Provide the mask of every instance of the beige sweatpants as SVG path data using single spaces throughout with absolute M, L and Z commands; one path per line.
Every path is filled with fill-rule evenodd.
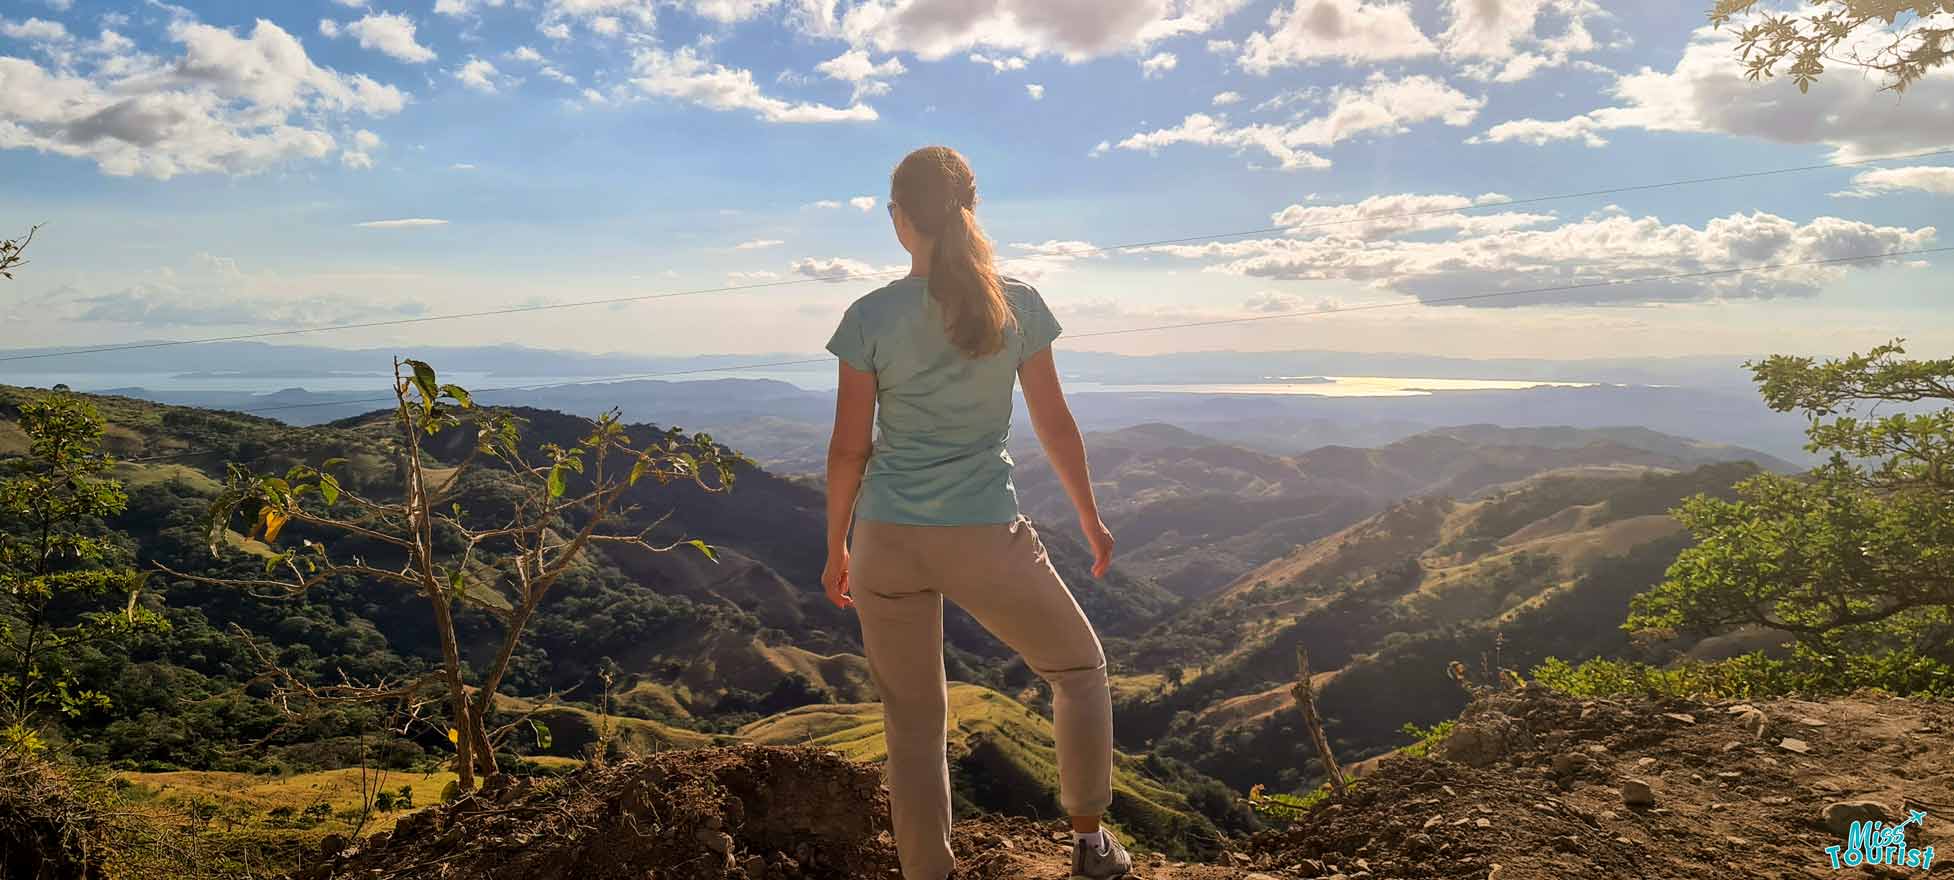
M 905 880 L 944 880 L 955 865 L 949 842 L 952 796 L 946 756 L 947 687 L 943 659 L 943 598 L 949 598 L 1025 659 L 1028 666 L 1052 685 L 1062 807 L 1071 816 L 1101 816 L 1111 803 L 1112 711 L 1104 654 L 1093 628 L 1055 570 L 1031 524 L 1022 518 L 1009 524 L 937 527 L 861 521 L 855 525 L 851 547 L 850 583 L 873 676 L 884 705 L 893 826 Z

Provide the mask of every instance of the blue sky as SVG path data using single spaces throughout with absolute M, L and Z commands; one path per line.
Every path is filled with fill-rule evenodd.
M 317 324 L 614 297 L 754 281 L 807 281 L 758 291 L 311 337 L 320 344 L 516 342 L 544 347 L 685 354 L 817 350 L 844 304 L 874 284 L 819 276 L 904 265 L 881 205 L 889 169 L 910 147 L 943 142 L 965 151 L 978 171 L 983 218 L 1014 272 L 1035 281 L 1073 332 L 1294 312 L 1308 315 L 1241 326 L 1082 340 L 1081 347 L 1119 351 L 1310 348 L 1546 357 L 1841 351 L 1905 334 L 1920 352 L 1954 351 L 1949 257 L 1520 297 L 1479 306 L 1421 304 L 1450 296 L 1945 246 L 1954 205 L 1954 156 L 1506 208 L 1498 200 L 1954 147 L 1954 70 L 1942 70 L 1899 97 L 1853 71 L 1834 71 L 1805 96 L 1785 83 L 1745 83 L 1726 36 L 1705 29 L 1702 0 L 1610 5 L 1578 0 L 370 0 L 191 3 L 12 0 L 0 19 L 0 224 L 46 224 L 18 280 L 0 288 L 0 346 L 212 336 Z M 1288 231 L 1132 252 L 1078 254 L 1078 250 L 1275 226 Z

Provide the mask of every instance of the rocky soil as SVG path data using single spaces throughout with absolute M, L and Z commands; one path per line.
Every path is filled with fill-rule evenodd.
M 1696 880 L 1700 878 L 1939 877 L 1954 869 L 1832 868 L 1823 848 L 1843 842 L 1844 822 L 1853 816 L 1929 814 L 1908 842 L 1954 854 L 1954 713 L 1947 705 L 1867 697 L 1820 702 L 1772 701 L 1751 704 L 1576 700 L 1530 689 L 1478 700 L 1434 759 L 1401 757 L 1381 761 L 1343 798 L 1324 802 L 1294 826 L 1236 844 L 1222 865 L 1186 865 L 1140 855 L 1139 880 L 1269 880 L 1276 877 L 1352 880 Z M 886 799 L 874 771 L 816 749 L 741 748 L 668 753 L 538 786 L 500 780 L 458 803 L 410 816 L 394 833 L 356 842 L 304 879 L 479 878 L 483 880 L 832 880 L 897 876 L 886 824 Z M 1069 875 L 1069 836 L 1056 824 L 995 818 L 962 823 L 956 835 L 960 880 L 1045 880 Z

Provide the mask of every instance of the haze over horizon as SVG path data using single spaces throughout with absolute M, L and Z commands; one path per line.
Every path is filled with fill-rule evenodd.
M 1457 306 L 1424 300 L 1941 247 L 1954 174 L 1947 156 L 1501 207 L 1518 199 L 1938 150 L 1954 146 L 1954 68 L 1943 67 L 1898 96 L 1853 70 L 1832 70 L 1804 96 L 1789 82 L 1746 83 L 1729 34 L 1705 28 L 1700 3 L 1661 2 L 1608 11 L 1590 0 L 1178 0 L 939 4 L 886 0 L 313 0 L 252 8 L 237 4 L 21 0 L 0 21 L 0 233 L 46 224 L 0 306 L 0 348 L 194 338 L 755 283 L 808 282 L 740 292 L 298 337 L 318 346 L 523 344 L 543 349 L 685 356 L 817 351 L 843 306 L 879 282 L 820 280 L 905 265 L 882 210 L 888 169 L 910 147 L 941 141 L 966 151 L 979 173 L 984 218 L 1012 272 L 1036 282 L 1072 334 L 1297 312 L 1304 317 L 1064 342 L 1070 349 L 1130 353 L 1298 350 L 1536 358 L 1841 353 L 1905 335 L 1918 355 L 1954 350 L 1946 256 L 1516 296 Z M 1106 253 L 1098 248 L 1267 226 L 1287 231 Z

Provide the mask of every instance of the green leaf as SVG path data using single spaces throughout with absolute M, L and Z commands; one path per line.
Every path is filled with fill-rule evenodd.
M 411 367 L 414 373 L 414 381 L 420 391 L 424 404 L 431 407 L 439 395 L 439 387 L 434 369 L 426 363 L 416 360 L 409 360 L 405 362 Z
M 546 751 L 552 748 L 553 738 L 548 726 L 538 720 L 530 719 L 529 724 L 536 737 L 538 749 Z
M 440 391 L 455 400 L 464 408 L 473 408 L 472 395 L 458 385 L 448 384 L 441 386 Z
M 320 467 L 322 470 L 329 469 L 346 465 L 349 461 L 345 458 L 331 458 L 323 462 Z
M 548 476 L 548 494 L 551 499 L 559 499 L 566 491 L 562 465 L 560 464 L 550 469 Z
M 701 540 L 695 539 L 684 543 L 696 549 L 704 555 L 711 561 L 718 563 L 718 558 L 716 549 Z

